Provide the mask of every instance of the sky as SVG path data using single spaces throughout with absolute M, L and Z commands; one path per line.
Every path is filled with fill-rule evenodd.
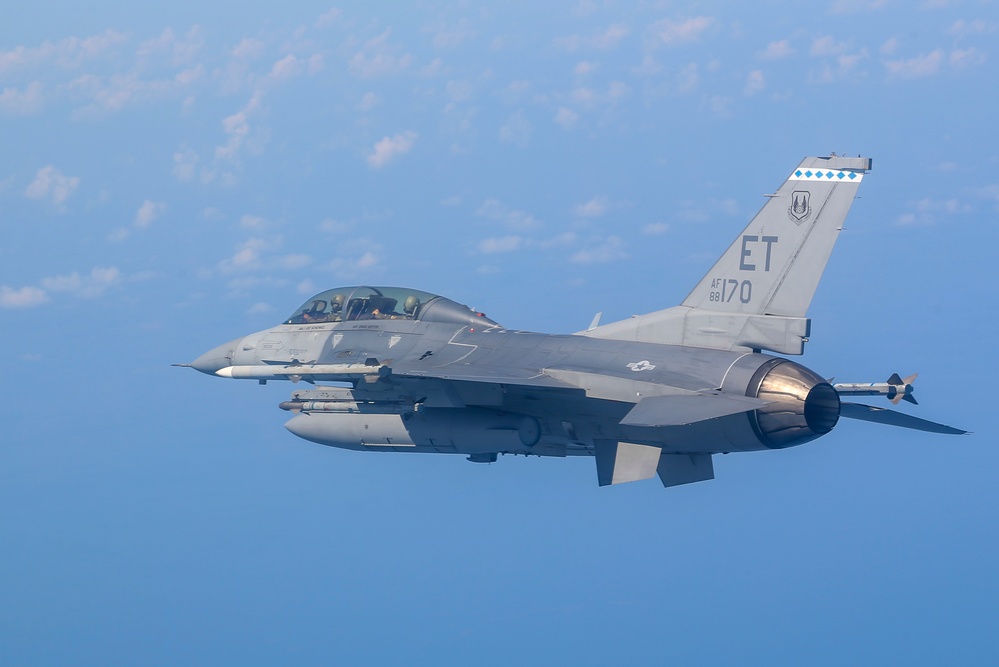
M 342 664 L 639 664 L 986 665 L 999 661 L 999 510 L 997 428 L 986 389 L 998 370 L 994 348 L 999 287 L 992 272 L 999 243 L 998 7 L 988 0 L 831 0 L 825 3 L 619 2 L 449 2 L 256 5 L 178 2 L 140 8 L 100 1 L 27 4 L 0 23 L 0 373 L 0 663 L 5 665 Z M 291 384 L 226 381 L 176 367 L 221 343 L 278 324 L 312 293 L 351 284 L 402 285 L 446 295 L 516 329 L 568 334 L 586 328 L 597 311 L 608 322 L 678 304 L 803 157 L 833 152 L 874 158 L 810 310 L 813 334 L 800 363 L 840 382 L 866 382 L 919 372 L 911 414 L 974 431 L 953 438 L 843 420 L 829 436 L 790 450 L 715 457 L 716 480 L 666 490 L 655 480 L 598 489 L 593 460 L 501 458 L 495 465 L 470 464 L 463 457 L 357 453 L 306 443 L 282 429 Z

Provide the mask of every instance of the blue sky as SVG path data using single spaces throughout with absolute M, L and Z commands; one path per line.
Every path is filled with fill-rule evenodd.
M 98 1 L 84 7 L 26 6 L 0 26 L 0 368 L 5 388 L 0 414 L 0 662 L 7 664 L 606 664 L 614 660 L 644 664 L 993 664 L 998 657 L 997 433 L 987 392 L 993 376 L 999 205 L 998 7 L 987 1 L 834 0 L 824 3 L 503 3 L 429 2 L 398 6 L 298 3 L 280 10 L 225 3 L 132 9 Z M 975 431 L 958 439 L 847 422 L 819 441 L 787 451 L 717 457 L 715 481 L 665 491 L 655 481 L 598 489 L 592 460 L 503 460 L 486 467 L 456 457 L 359 454 L 305 443 L 282 429 L 291 384 L 225 381 L 170 367 L 225 341 L 276 324 L 313 292 L 346 283 L 400 284 L 448 295 L 513 328 L 566 333 L 584 328 L 598 310 L 605 322 L 677 304 L 801 158 L 832 151 L 875 158 L 810 310 L 813 334 L 802 363 L 839 381 L 874 381 L 918 371 L 916 415 Z

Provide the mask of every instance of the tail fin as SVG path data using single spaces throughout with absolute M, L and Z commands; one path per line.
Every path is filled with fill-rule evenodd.
M 595 337 L 723 349 L 768 350 L 784 354 L 801 354 L 810 334 L 810 321 L 804 317 L 863 176 L 872 168 L 872 159 L 833 156 L 805 158 L 684 301 L 682 305 L 591 328 L 580 334 Z
M 833 157 L 810 157 L 803 160 L 701 281 L 683 302 L 683 306 L 718 312 L 795 317 L 804 317 L 864 174 L 872 168 L 871 158 Z

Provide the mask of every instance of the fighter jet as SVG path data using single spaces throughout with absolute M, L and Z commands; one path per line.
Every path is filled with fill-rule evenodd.
M 285 425 L 296 436 L 325 445 L 360 451 L 458 453 L 473 462 L 494 462 L 502 455 L 594 456 L 599 485 L 608 485 L 659 477 L 665 487 L 713 479 L 713 454 L 785 448 L 806 443 L 832 431 L 841 416 L 937 433 L 961 434 L 966 432 L 888 409 L 842 401 L 841 396 L 875 394 L 912 401 L 912 376 L 903 381 L 896 373 L 885 383 L 831 384 L 824 376 L 784 357 L 802 354 L 812 329 L 807 310 L 858 188 L 873 166 L 870 157 L 805 157 L 680 305 L 600 326 L 598 316 L 587 330 L 566 336 L 509 329 L 481 313 L 442 296 L 410 288 L 365 286 L 336 287 L 314 295 L 277 326 L 218 346 L 186 366 L 223 378 L 304 381 L 312 387 L 295 391 L 280 407 L 295 414 Z

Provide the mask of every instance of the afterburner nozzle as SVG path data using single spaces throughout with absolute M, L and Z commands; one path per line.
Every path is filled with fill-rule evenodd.
M 753 411 L 753 424 L 759 438 L 767 447 L 777 449 L 805 443 L 831 431 L 838 421 L 840 410 L 840 400 L 836 390 L 810 369 L 790 361 L 776 359 L 759 369 L 751 382 L 749 395 L 768 401 L 768 405 Z

